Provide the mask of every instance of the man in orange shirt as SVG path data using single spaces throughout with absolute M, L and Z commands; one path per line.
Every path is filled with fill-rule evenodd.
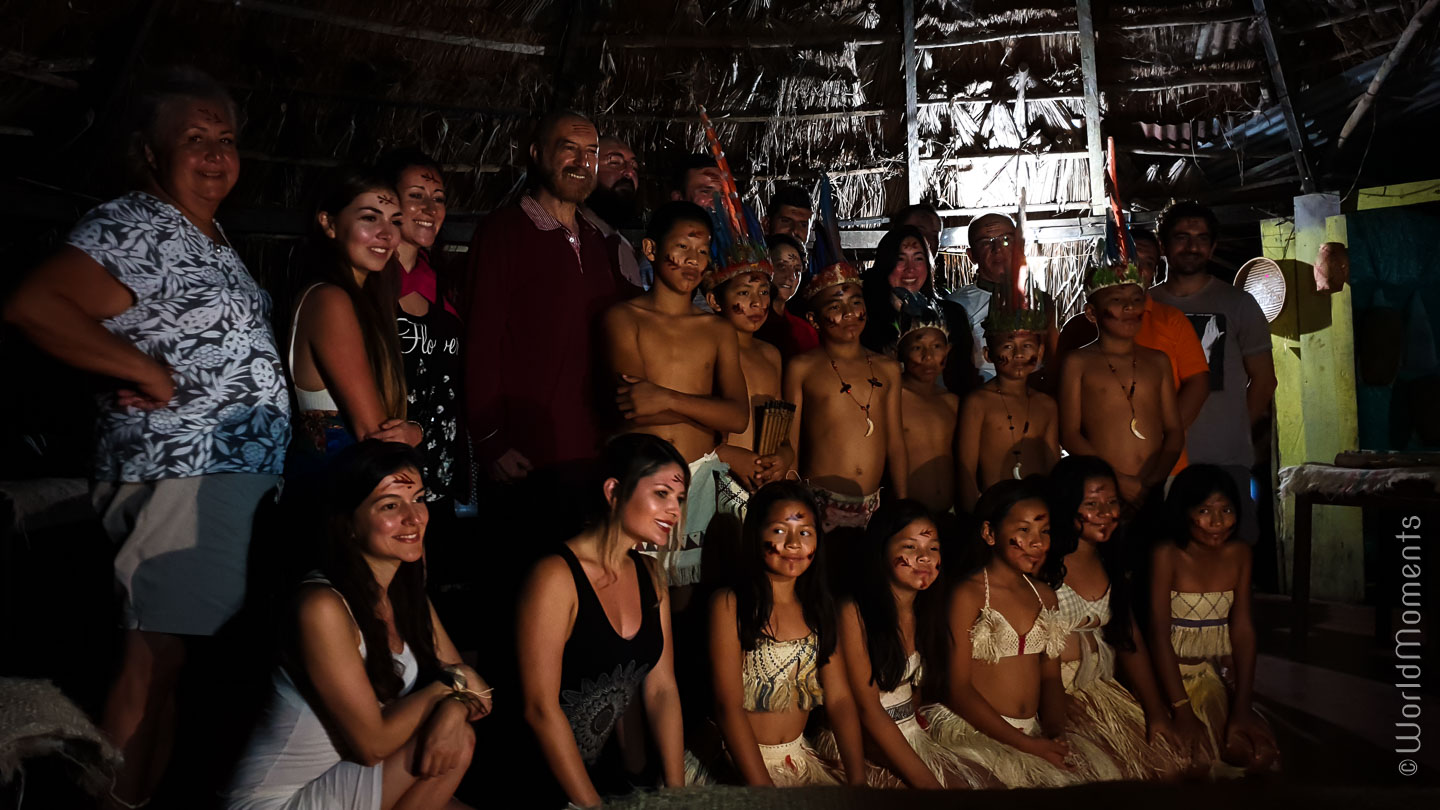
M 1179 309 L 1147 296 L 1141 327 L 1135 338 L 1136 344 L 1164 352 L 1169 357 L 1177 392 L 1177 403 L 1183 425 L 1187 430 L 1199 413 L 1210 391 L 1209 368 L 1203 347 L 1190 322 Z M 1080 312 L 1066 323 L 1059 337 L 1057 367 L 1066 353 L 1092 342 L 1098 338 L 1097 326 Z M 1136 230 L 1132 234 L 1136 248 L 1136 262 L 1146 289 L 1153 285 L 1161 254 L 1159 242 L 1152 233 Z M 1188 455 L 1183 451 L 1171 475 L 1177 474 L 1188 465 Z

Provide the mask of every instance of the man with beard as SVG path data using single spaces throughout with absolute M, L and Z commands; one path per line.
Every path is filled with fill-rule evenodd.
M 548 114 L 538 123 L 530 150 L 532 188 L 514 205 L 495 211 L 478 226 L 470 251 L 470 303 L 467 328 L 466 391 L 470 427 L 481 472 L 500 482 L 513 482 L 544 468 L 562 472 L 595 455 L 598 445 L 591 377 L 591 330 L 601 312 L 633 290 L 619 273 L 602 234 L 578 210 L 596 186 L 599 143 L 596 127 L 579 112 L 559 111 Z
M 1254 464 L 1253 431 L 1268 423 L 1270 403 L 1276 384 L 1269 329 L 1259 305 L 1251 295 L 1210 274 L 1209 267 L 1218 234 L 1218 220 L 1212 211 L 1195 201 L 1181 201 L 1170 206 L 1159 219 L 1159 234 L 1169 270 L 1167 280 L 1151 289 L 1155 299 L 1178 308 L 1187 316 L 1199 337 L 1209 365 L 1210 393 L 1187 432 L 1187 451 L 1191 464 L 1206 463 L 1220 466 L 1236 480 L 1241 496 L 1241 516 L 1238 535 L 1252 544 L 1258 540 L 1258 527 L 1250 483 L 1250 467 Z
M 766 215 L 762 220 L 762 226 L 767 236 L 782 234 L 791 236 L 803 246 L 808 243 L 813 210 L 813 206 L 809 194 L 802 188 L 792 185 L 778 187 L 771 197 Z
M 959 349 L 969 349 L 974 366 L 982 382 L 995 378 L 995 368 L 984 355 L 985 342 L 983 324 L 989 313 L 992 292 L 1012 284 L 1013 251 L 1020 248 L 1015 225 L 1009 216 L 997 212 L 985 214 L 971 221 L 967 233 L 968 243 L 967 252 L 976 268 L 974 283 L 960 287 L 945 299 L 960 305 L 965 311 L 970 329 L 969 344 L 951 334 Z M 1046 356 L 1053 356 L 1058 336 L 1054 308 L 1048 298 L 1041 293 L 1049 321 L 1044 339 Z
M 597 173 L 597 185 L 581 209 L 581 214 L 603 234 L 622 275 L 630 284 L 648 290 L 652 284 L 653 271 L 648 261 L 638 253 L 621 230 L 639 231 L 644 229 L 643 213 L 638 194 L 638 161 L 634 152 L 625 142 L 613 136 L 603 136 L 599 142 L 599 163 Z
M 715 195 L 723 191 L 723 174 L 712 155 L 696 153 L 683 156 L 676 165 L 671 177 L 670 200 L 688 200 L 708 210 L 713 207 Z

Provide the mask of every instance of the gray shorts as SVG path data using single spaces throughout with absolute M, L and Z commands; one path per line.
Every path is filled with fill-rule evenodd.
M 92 489 L 92 502 L 109 537 L 120 546 L 114 561 L 116 586 L 123 598 L 125 628 L 185 635 L 213 636 L 242 606 L 245 593 L 246 568 L 254 513 L 262 497 L 276 487 L 280 476 L 269 474 L 228 473 L 140 482 L 97 482 Z

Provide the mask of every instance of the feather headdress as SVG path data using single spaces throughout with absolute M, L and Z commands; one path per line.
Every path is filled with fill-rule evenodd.
M 722 176 L 722 190 L 716 194 L 710 213 L 712 223 L 711 264 L 702 277 L 702 288 L 708 292 L 739 276 L 755 273 L 763 274 L 769 281 L 774 275 L 762 228 L 757 217 L 740 199 L 738 188 L 717 134 L 703 107 L 700 107 L 700 115 L 710 149 Z
M 934 298 L 900 287 L 892 288 L 892 293 L 901 303 L 897 321 L 898 329 L 897 348 L 909 334 L 931 328 L 940 330 L 948 339 L 949 333 L 945 318 Z
M 812 276 L 804 291 L 806 300 L 812 299 L 822 291 L 841 284 L 850 283 L 861 284 L 860 273 L 845 257 L 841 249 L 841 241 L 835 210 L 833 189 L 828 175 L 822 175 L 820 202 L 820 222 L 816 234 L 814 250 L 810 254 Z
M 1048 326 L 1043 297 L 1037 294 L 1027 263 L 1024 238 L 1026 218 L 1025 190 L 1021 188 L 1016 223 L 1016 237 L 1011 246 L 1010 284 L 992 294 L 988 315 L 981 324 L 985 334 L 1003 334 L 1017 332 L 1044 332 Z
M 1111 287 L 1133 284 L 1144 286 L 1136 260 L 1135 243 L 1125 216 L 1119 193 L 1114 141 L 1112 136 L 1108 141 L 1108 166 L 1110 214 L 1107 218 L 1105 240 L 1097 251 L 1099 255 L 1087 274 L 1083 288 L 1087 299 L 1099 291 Z

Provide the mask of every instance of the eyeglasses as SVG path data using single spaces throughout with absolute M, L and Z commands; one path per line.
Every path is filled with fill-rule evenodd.
M 1013 238 L 1008 235 L 1003 235 L 994 237 L 978 239 L 972 246 L 975 250 L 983 252 L 992 252 L 1010 248 L 1013 243 Z
M 637 158 L 626 159 L 622 156 L 618 154 L 613 154 L 604 159 L 604 165 L 608 168 L 616 170 L 630 169 L 638 174 L 640 170 L 640 165 Z

